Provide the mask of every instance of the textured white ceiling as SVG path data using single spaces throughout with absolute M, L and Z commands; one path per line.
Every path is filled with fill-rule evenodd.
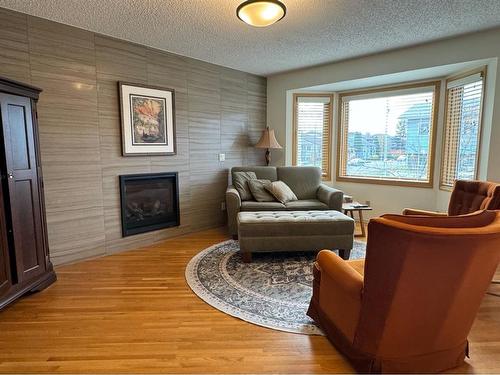
M 500 25 L 500 0 L 282 0 L 287 8 L 287 15 L 283 20 L 267 28 L 253 28 L 239 21 L 235 15 L 235 8 L 244 0 L 0 0 L 0 6 L 164 50 L 248 72 L 265 75 L 416 44 Z

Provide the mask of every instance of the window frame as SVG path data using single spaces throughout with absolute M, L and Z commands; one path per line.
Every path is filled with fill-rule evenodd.
M 293 94 L 293 100 L 292 139 L 292 165 L 297 166 L 298 137 L 298 119 L 297 106 L 299 97 L 307 97 L 329 98 L 329 109 L 330 113 L 329 124 L 329 135 L 327 141 L 328 147 L 327 166 L 327 170 L 322 172 L 322 181 L 332 181 L 332 154 L 333 148 L 332 141 L 333 137 L 334 101 L 334 93 L 320 93 L 322 92 L 314 93 L 304 93 L 298 92 Z
M 484 100 L 486 89 L 487 65 L 479 68 L 453 75 L 447 77 L 445 81 L 445 88 L 444 113 L 442 135 L 441 160 L 440 163 L 439 189 L 443 191 L 447 191 L 449 192 L 453 190 L 453 185 L 449 185 L 443 184 L 443 177 L 445 169 L 444 162 L 446 139 L 447 124 L 448 118 L 448 113 L 449 91 L 447 87 L 449 82 L 461 79 L 476 74 L 480 73 L 482 78 L 481 108 L 479 114 L 478 145 L 476 159 L 476 168 L 474 177 L 477 181 L 479 174 L 479 167 L 481 159 L 480 157 L 482 145 L 483 135 Z
M 339 93 L 338 107 L 337 132 L 337 142 L 336 177 L 336 181 L 370 184 L 397 186 L 403 187 L 434 188 L 434 180 L 437 130 L 441 85 L 441 80 L 434 80 L 386 86 L 380 86 L 367 89 L 355 90 L 347 91 Z M 398 179 L 393 179 L 370 177 L 363 177 L 345 176 L 341 175 L 342 164 L 344 161 L 342 153 L 343 143 L 343 132 L 344 126 L 342 121 L 343 111 L 343 98 L 347 96 L 353 96 L 387 92 L 411 89 L 417 89 L 424 87 L 433 87 L 433 103 L 431 124 L 429 140 L 430 144 L 428 157 L 429 169 L 429 177 L 428 181 L 421 181 Z

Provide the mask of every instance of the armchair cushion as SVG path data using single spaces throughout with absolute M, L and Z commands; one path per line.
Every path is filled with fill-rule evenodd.
M 415 209 L 409 208 L 405 208 L 402 214 L 405 215 L 410 215 L 429 216 L 448 216 L 447 213 L 445 213 L 430 211 Z
M 252 193 L 248 185 L 248 180 L 257 179 L 256 173 L 248 171 L 249 172 L 240 171 L 242 172 L 233 172 L 233 184 L 239 194 L 242 201 L 247 201 L 253 199 Z
M 365 259 L 358 259 L 356 260 L 350 260 L 345 262 L 349 264 L 349 265 L 361 275 L 363 276 L 364 274 Z
M 496 210 L 500 209 L 500 184 L 483 181 L 472 181 L 456 180 L 453 191 L 450 199 L 448 211 L 448 215 L 461 215 L 484 209 L 491 210 Z
M 495 217 L 495 211 L 482 211 L 481 210 L 466 215 L 450 216 L 428 216 L 420 215 L 410 216 L 390 214 L 386 214 L 375 220 L 391 220 L 394 226 L 398 226 L 398 223 L 402 223 L 406 225 L 406 230 L 410 231 L 415 228 L 422 227 L 431 227 L 435 230 L 438 228 L 458 228 L 463 231 L 467 228 L 477 228 L 485 226 L 491 223 Z
M 465 215 L 480 210 L 496 210 L 500 209 L 500 184 L 491 182 L 481 181 L 457 180 L 455 184 L 450 198 L 447 215 L 452 216 Z M 446 214 L 405 208 L 402 215 L 446 216 Z
M 332 187 L 330 187 L 322 183 L 317 190 L 317 199 L 318 199 L 325 204 L 331 209 L 339 211 L 342 209 L 343 197 L 344 196 L 343 192 Z

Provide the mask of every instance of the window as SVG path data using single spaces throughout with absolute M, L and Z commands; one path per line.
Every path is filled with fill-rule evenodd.
M 339 132 L 337 180 L 342 181 L 363 182 L 432 187 L 433 166 L 434 134 L 439 82 L 427 82 L 427 83 L 341 94 L 340 99 L 341 110 Z
M 446 96 L 446 112 L 440 187 L 445 188 L 452 188 L 456 179 L 464 179 L 469 180 L 477 178 L 477 172 L 481 127 L 481 120 L 483 89 L 483 71 L 462 78 L 447 81 Z
M 333 96 L 329 94 L 294 94 L 294 111 L 293 154 L 293 165 L 302 166 L 317 166 L 322 169 L 323 179 L 329 180 L 331 176 L 330 172 L 331 168 L 331 137 Z

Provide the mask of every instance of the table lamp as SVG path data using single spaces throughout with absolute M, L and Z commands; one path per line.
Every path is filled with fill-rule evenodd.
M 275 137 L 274 130 L 270 130 L 268 126 L 263 132 L 261 137 L 257 144 L 255 146 L 256 148 L 260 148 L 267 149 L 266 152 L 265 156 L 267 165 L 269 166 L 271 160 L 270 149 L 281 149 L 282 147 L 278 142 Z

